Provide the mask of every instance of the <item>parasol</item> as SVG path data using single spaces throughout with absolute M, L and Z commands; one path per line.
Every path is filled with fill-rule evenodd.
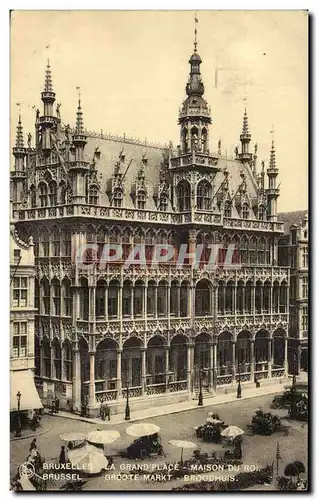
M 73 449 L 68 452 L 68 458 L 74 468 L 75 467 L 81 469 L 88 474 L 95 474 L 100 472 L 107 467 L 108 462 L 104 454 L 103 450 L 96 447 L 87 443 L 86 443 L 84 447 Z
M 60 435 L 60 439 L 64 441 L 70 442 L 77 441 L 84 441 L 86 438 L 86 434 L 82 433 L 70 432 L 69 433 L 65 433 Z
M 191 449 L 200 447 L 198 445 L 194 443 L 189 441 L 175 440 L 170 440 L 168 443 L 173 446 L 179 448 L 181 448 L 181 456 L 180 461 L 182 466 L 183 453 L 183 449 Z
M 239 436 L 244 434 L 244 431 L 240 428 L 236 426 L 229 426 L 221 432 L 221 436 L 234 439 L 235 438 Z
M 126 433 L 131 436 L 136 437 L 149 436 L 157 433 L 160 431 L 160 427 L 156 426 L 155 424 L 147 423 L 136 423 L 138 424 L 133 424 L 130 426 L 126 428 Z
M 106 430 L 99 430 L 101 431 L 96 430 L 98 431 L 93 431 L 88 434 L 86 438 L 87 441 L 91 443 L 100 444 L 110 444 L 112 443 L 119 438 L 120 438 L 120 434 L 118 431 Z
M 216 424 L 221 424 L 222 422 L 222 421 L 217 419 L 211 418 L 207 418 L 206 421 L 207 423 Z

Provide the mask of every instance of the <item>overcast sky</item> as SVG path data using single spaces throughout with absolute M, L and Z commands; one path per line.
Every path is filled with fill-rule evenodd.
M 134 137 L 162 143 L 172 140 L 175 146 L 179 144 L 178 109 L 185 96 L 185 87 L 189 70 L 188 60 L 193 50 L 194 12 L 188 11 L 13 11 L 11 21 L 11 102 L 12 130 L 14 134 L 18 113 L 17 101 L 21 103 L 24 131 L 34 133 L 35 106 L 42 110 L 40 95 L 43 87 L 46 62 L 50 57 L 54 89 L 61 104 L 61 116 L 64 123 L 74 124 L 77 104 L 77 86 L 81 87 L 84 123 L 87 129 Z M 274 126 L 281 195 L 278 202 L 278 211 L 307 209 L 308 156 L 307 133 L 307 14 L 300 11 L 198 11 L 198 51 L 203 61 L 201 67 L 206 99 L 211 107 L 213 123 L 210 132 L 210 149 L 216 151 L 218 138 L 222 139 L 222 150 L 231 155 L 239 141 L 246 97 L 252 143 L 257 142 L 259 146 L 259 163 L 269 158 L 271 131 Z M 215 72 L 218 66 L 218 83 L 215 87 Z

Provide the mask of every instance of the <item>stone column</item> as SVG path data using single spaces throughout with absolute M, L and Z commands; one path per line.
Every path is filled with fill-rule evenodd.
M 169 363 L 169 352 L 170 354 L 169 346 L 165 346 L 165 370 L 166 376 L 165 380 L 166 388 L 166 392 L 169 392 L 169 376 L 168 374 L 170 370 Z
M 251 288 L 251 312 L 255 318 L 255 311 L 256 313 L 255 308 L 255 284 L 253 284 Z
M 284 376 L 287 377 L 288 377 L 288 338 L 286 335 L 284 343 Z
M 301 374 L 300 373 L 301 365 L 301 345 L 299 344 L 297 348 L 297 375 Z
M 63 344 L 61 341 L 61 380 L 64 381 L 65 379 L 65 371 L 64 354 L 65 354 L 64 351 Z
M 237 283 L 235 282 L 233 289 L 233 297 L 232 301 L 233 307 L 232 314 L 234 311 L 234 315 L 236 319 L 237 311 Z
M 95 407 L 95 354 L 94 350 L 89 352 L 90 362 L 90 371 L 89 392 L 89 404 L 90 410 L 94 409 Z
M 242 312 L 243 316 L 245 314 L 247 309 L 246 306 L 246 288 L 244 285 L 242 288 Z
M 212 392 L 213 390 L 213 342 L 209 342 L 209 392 Z
M 269 379 L 272 375 L 272 339 L 268 339 L 268 373 L 268 377 Z
M 134 286 L 131 287 L 130 302 L 130 318 L 134 318 Z
M 217 351 L 217 344 L 214 340 L 213 347 L 213 361 L 214 373 L 215 377 L 214 384 L 215 388 L 217 385 Z
M 177 317 L 180 317 L 180 296 L 181 292 L 180 285 L 178 285 L 177 288 Z
M 143 348 L 141 348 L 141 392 L 143 396 L 146 392 L 146 350 L 143 346 Z
M 192 347 L 191 343 L 188 343 L 187 346 L 187 384 L 188 392 L 192 393 L 191 392 L 191 378 L 192 374 L 191 359 L 191 351 Z
M 155 300 L 154 309 L 154 316 L 156 320 L 158 317 L 158 285 L 156 285 L 155 288 L 155 297 L 154 302 Z
M 122 303 L 123 287 L 121 284 L 118 288 L 118 293 L 117 310 L 117 318 L 122 321 Z
M 170 293 L 171 289 L 169 285 L 168 287 L 165 287 L 166 292 L 165 297 L 166 295 L 166 312 L 165 317 L 167 317 L 169 322 L 170 318 Z
M 73 350 L 72 357 L 72 410 L 75 412 L 81 412 L 81 370 L 80 351 L 77 349 Z
M 108 321 L 108 284 L 105 288 L 105 321 Z
M 117 375 L 116 373 L 117 383 L 117 399 L 120 399 L 122 396 L 122 378 L 121 371 L 122 373 L 121 367 L 122 353 L 122 349 L 117 349 L 116 353 Z
M 255 363 L 254 345 L 254 340 L 251 340 L 250 343 L 250 373 L 251 381 L 254 382 Z
M 236 379 L 236 343 L 234 339 L 232 342 L 232 374 L 233 380 L 235 383 Z

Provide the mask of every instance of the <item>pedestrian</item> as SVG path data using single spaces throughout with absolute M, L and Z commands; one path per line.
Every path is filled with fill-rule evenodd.
M 108 419 L 109 422 L 110 420 L 110 407 L 106 404 L 104 404 L 104 416 L 103 420 L 106 420 L 106 416 Z
M 100 408 L 100 416 L 103 421 L 105 420 L 104 406 L 102 401 Z
M 57 398 L 55 398 L 55 413 L 58 413 L 59 411 L 59 399 Z
M 66 459 L 65 446 L 61 446 L 61 449 L 59 459 L 59 464 L 64 464 L 66 463 Z
M 31 443 L 29 451 L 31 452 L 32 450 L 36 450 L 37 448 L 36 442 L 36 438 L 34 438 Z

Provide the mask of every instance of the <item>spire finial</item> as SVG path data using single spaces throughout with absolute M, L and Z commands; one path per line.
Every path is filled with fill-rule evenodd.
M 78 92 L 78 107 L 77 111 L 76 128 L 76 132 L 79 136 L 80 135 L 84 133 L 83 119 L 83 115 L 81 105 L 81 99 L 80 86 L 76 87 L 76 88 Z
M 45 79 L 44 88 L 44 92 L 54 92 L 53 87 L 52 81 L 52 77 L 50 63 L 49 57 L 47 60 L 47 65 L 45 73 Z
M 194 25 L 194 51 L 196 54 L 197 50 L 197 25 L 198 23 L 197 12 L 195 12 Z
M 275 146 L 274 135 L 275 131 L 274 126 L 273 124 L 272 129 L 270 132 L 272 136 L 271 147 L 270 155 L 270 159 L 269 168 L 271 169 L 275 169 L 276 167 L 276 155 Z
M 242 131 L 242 135 L 246 135 L 249 134 L 248 125 L 247 105 L 247 97 L 245 96 L 244 100 L 243 98 L 244 106 L 244 111 L 243 122 Z
M 19 108 L 19 112 L 18 123 L 16 131 L 16 147 L 19 148 L 24 148 L 23 128 L 22 126 L 21 115 L 21 105 L 20 103 L 16 103 L 16 104 Z

